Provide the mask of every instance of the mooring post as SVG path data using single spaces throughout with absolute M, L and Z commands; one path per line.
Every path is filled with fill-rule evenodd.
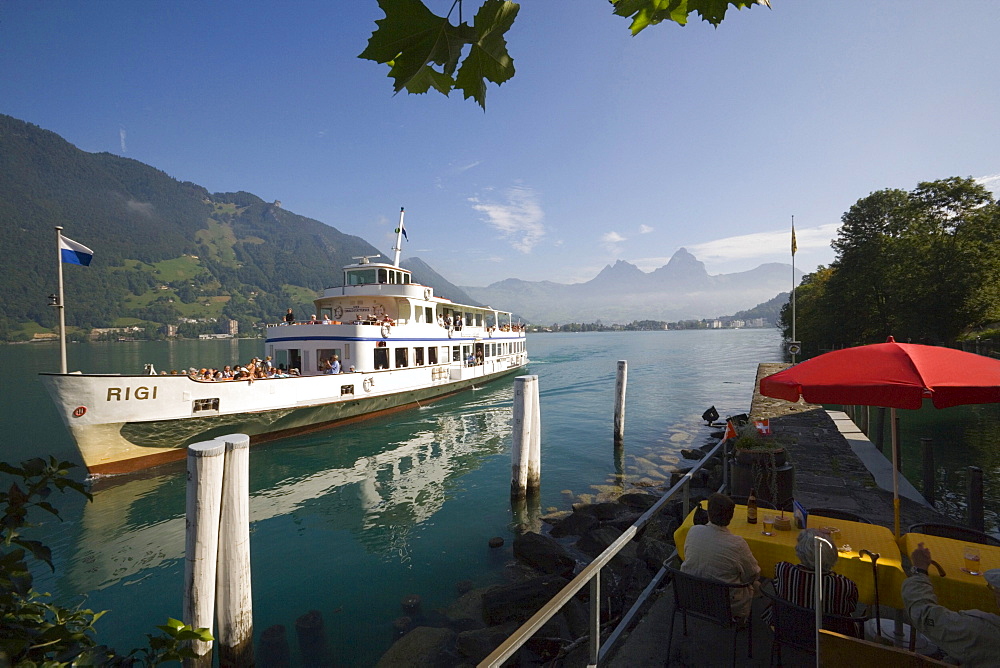
M 533 409 L 532 413 L 531 438 L 528 461 L 527 484 L 528 494 L 533 495 L 538 493 L 540 489 L 541 467 L 541 436 L 540 405 L 538 376 L 532 376 L 533 380 L 531 384 L 532 400 L 531 404 Z
M 902 468 L 901 469 L 902 448 L 901 439 L 899 438 L 900 430 L 900 419 L 898 415 L 894 419 L 894 429 L 893 433 L 897 441 L 897 446 L 895 452 L 895 457 L 894 466 L 897 472 L 901 474 Z
M 922 468 L 922 482 L 923 494 L 927 502 L 933 506 L 935 502 L 935 469 L 933 447 L 933 441 L 929 438 L 921 438 Z
M 617 368 L 615 392 L 614 436 L 615 443 L 622 443 L 624 438 L 625 418 L 625 401 L 627 381 L 627 361 L 621 359 L 617 364 Z
M 222 492 L 222 509 L 219 530 L 219 549 L 216 594 L 216 617 L 220 664 L 221 668 L 254 666 L 249 519 L 249 454 L 250 436 L 243 434 L 233 434 L 216 439 L 225 444 L 225 467 Z
M 876 432 L 877 430 L 876 446 L 880 452 L 884 452 L 884 432 L 886 409 L 885 407 L 879 407 L 877 413 Z
M 196 628 L 211 628 L 215 602 L 221 506 L 226 445 L 222 442 L 213 440 L 193 444 L 187 447 L 186 527 L 185 556 L 184 623 Z M 191 646 L 197 658 L 183 660 L 186 667 L 210 667 L 212 663 L 212 642 L 193 640 Z
M 537 382 L 537 376 L 520 376 L 515 378 L 514 388 L 511 497 L 518 497 L 525 496 L 528 488 L 528 473 L 534 428 L 536 424 L 534 403 L 536 395 L 534 386 Z
M 983 472 L 981 468 L 973 466 L 968 466 L 968 493 L 969 527 L 982 533 L 984 530 L 983 482 Z

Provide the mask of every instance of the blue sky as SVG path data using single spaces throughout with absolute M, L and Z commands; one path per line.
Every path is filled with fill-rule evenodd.
M 763 262 L 789 262 L 789 225 L 794 214 L 798 240 L 797 267 L 807 271 L 834 258 L 829 245 L 844 211 L 871 191 L 957 175 L 984 178 L 996 191 L 1000 185 L 999 2 L 772 1 L 772 7 L 732 12 L 717 30 L 696 18 L 686 27 L 663 23 L 631 38 L 627 20 L 613 16 L 606 0 L 525 0 L 508 40 L 518 74 L 505 85 L 489 87 L 486 112 L 458 95 L 393 95 L 385 67 L 357 58 L 382 15 L 375 0 L 296 2 L 3 1 L 0 5 L 0 111 L 58 133 L 83 150 L 124 155 L 215 191 L 246 190 L 369 241 L 389 253 L 400 205 L 407 208 L 405 256 L 418 255 L 460 285 L 483 285 L 509 277 L 570 283 L 590 279 L 604 266 L 622 258 L 649 272 L 685 246 L 715 274 L 749 269 Z M 452 0 L 427 0 L 428 6 L 443 14 Z M 479 2 L 466 0 L 467 20 Z

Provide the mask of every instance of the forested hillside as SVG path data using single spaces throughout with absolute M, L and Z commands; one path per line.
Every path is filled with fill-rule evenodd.
M 57 312 L 47 305 L 47 295 L 57 291 L 55 225 L 64 226 L 64 234 L 96 251 L 91 267 L 64 265 L 67 324 L 78 337 L 88 329 L 137 325 L 160 335 L 161 325 L 180 323 L 182 335 L 224 330 L 222 320 L 238 320 L 241 333 L 250 333 L 258 323 L 278 320 L 288 306 L 307 314 L 318 291 L 340 282 L 340 269 L 355 256 L 379 254 L 372 244 L 312 219 L 302 217 L 249 193 L 211 193 L 197 184 L 179 181 L 148 165 L 107 153 L 91 154 L 77 149 L 56 134 L 8 116 L 0 115 L 0 251 L 5 259 L 0 289 L 0 340 L 19 340 L 57 325 Z M 431 281 L 438 293 L 459 301 L 467 297 L 455 289 L 449 295 Z
M 970 178 L 951 178 L 919 184 L 914 190 L 884 189 L 858 200 L 842 217 L 842 225 L 833 244 L 837 257 L 832 264 L 806 276 L 797 291 L 796 334 L 807 354 L 847 346 L 884 342 L 889 335 L 902 342 L 950 344 L 994 326 L 1000 318 L 1000 207 L 988 190 Z M 781 317 L 785 338 L 791 338 L 791 310 L 786 304 Z

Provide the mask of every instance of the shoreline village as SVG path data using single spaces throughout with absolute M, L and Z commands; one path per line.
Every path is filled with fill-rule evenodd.
M 149 363 L 143 375 L 44 373 L 39 375 L 91 474 L 113 474 L 133 471 L 184 458 L 187 445 L 231 433 L 245 433 L 255 443 L 326 427 L 340 421 L 394 411 L 428 402 L 517 372 L 528 363 L 525 329 L 510 313 L 485 306 L 463 305 L 435 295 L 433 288 L 412 282 L 411 272 L 400 266 L 404 213 L 401 209 L 393 262 L 372 261 L 379 256 L 362 256 L 343 268 L 341 286 L 328 288 L 314 301 L 315 315 L 300 323 L 289 308 L 282 321 L 267 326 L 263 354 L 248 363 L 159 375 Z

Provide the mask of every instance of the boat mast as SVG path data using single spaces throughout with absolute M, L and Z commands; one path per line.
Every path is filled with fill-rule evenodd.
M 399 220 L 399 224 L 396 230 L 397 238 L 394 246 L 392 249 L 394 252 L 394 258 L 393 265 L 398 268 L 400 267 L 400 258 L 402 242 L 402 239 L 405 233 L 404 228 L 404 215 L 405 211 L 403 207 L 401 207 Z

